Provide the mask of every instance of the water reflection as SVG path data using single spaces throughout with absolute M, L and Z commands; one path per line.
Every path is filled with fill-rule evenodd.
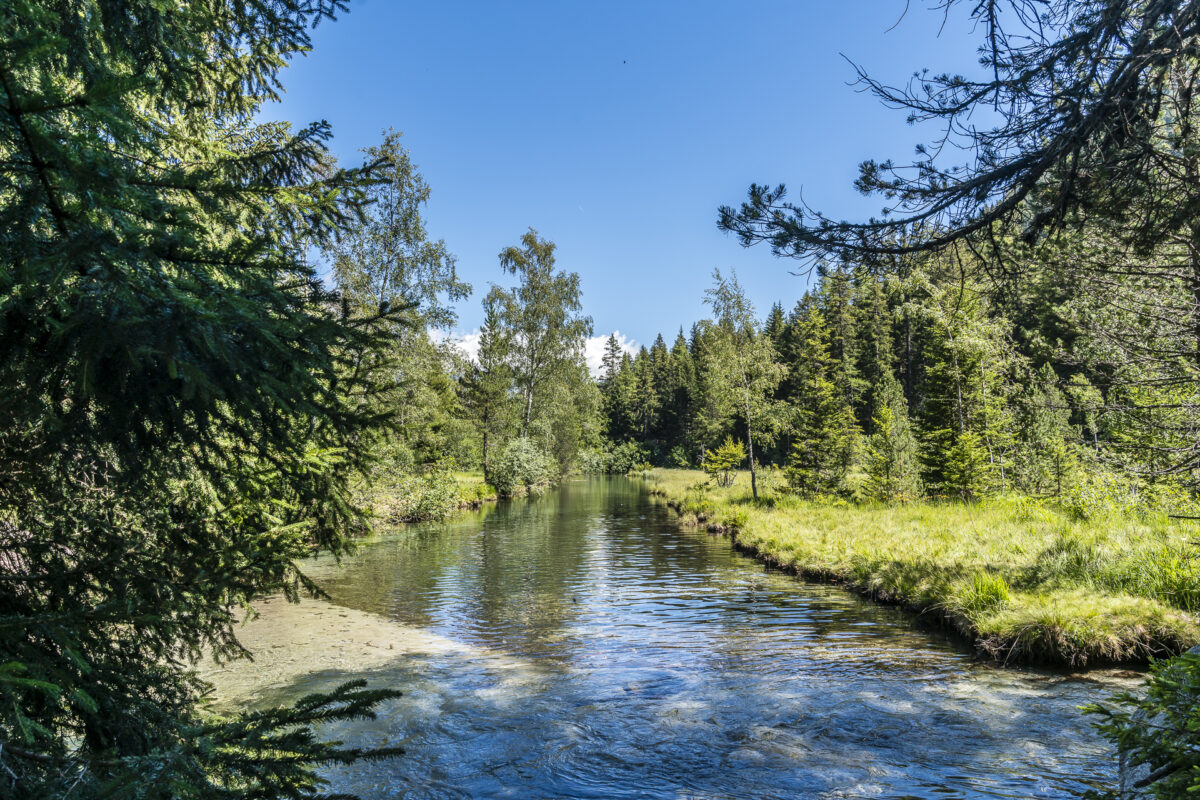
M 1116 678 L 1082 679 L 978 666 L 959 648 L 933 633 L 916 629 L 902 613 L 861 601 L 835 588 L 800 584 L 731 552 L 727 543 L 702 533 L 680 534 L 639 485 L 623 480 L 573 482 L 541 499 L 512 504 L 444 526 L 404 530 L 364 549 L 343 570 L 318 560 L 310 568 L 339 606 L 392 620 L 398 638 L 413 627 L 455 647 L 426 648 L 385 663 L 321 670 L 265 693 L 278 701 L 361 674 L 406 692 L 373 722 L 341 726 L 327 733 L 346 740 L 405 745 L 406 758 L 333 771 L 334 787 L 372 797 L 441 798 L 821 798 L 1066 797 L 1111 777 L 1110 758 L 1074 708 L 1111 688 Z

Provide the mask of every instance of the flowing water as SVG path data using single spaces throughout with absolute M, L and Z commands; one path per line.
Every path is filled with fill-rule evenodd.
M 507 504 L 439 526 L 411 528 L 382 537 L 340 567 L 322 559 L 308 566 L 332 598 L 332 605 L 269 607 L 246 633 L 262 655 L 252 670 L 234 666 L 212 677 L 227 704 L 280 702 L 357 677 L 402 690 L 405 696 L 384 706 L 377 720 L 328 727 L 324 735 L 359 744 L 401 744 L 405 757 L 331 771 L 334 788 L 373 798 L 867 798 L 1068 797 L 1113 779 L 1113 759 L 1076 707 L 1135 684 L 1129 674 L 1091 673 L 1085 676 L 998 668 L 976 662 L 968 651 L 897 610 L 870 604 L 838 588 L 797 582 L 732 551 L 728 541 L 700 532 L 680 532 L 637 482 L 616 479 L 571 482 L 539 499 Z

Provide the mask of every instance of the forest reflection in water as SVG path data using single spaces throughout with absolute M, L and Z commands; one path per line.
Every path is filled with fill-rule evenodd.
M 633 798 L 1068 797 L 1112 778 L 1112 757 L 1076 707 L 1137 683 L 1127 673 L 1095 672 L 1084 675 L 1005 669 L 977 663 L 966 650 L 899 611 L 863 601 L 835 587 L 801 583 L 733 552 L 728 542 L 701 532 L 680 532 L 639 483 L 620 478 L 573 481 L 539 499 L 504 504 L 439 526 L 413 527 L 381 536 L 339 567 L 327 558 L 306 565 L 333 599 L 292 606 L 273 599 L 242 634 L 258 659 L 211 673 L 223 704 L 283 702 L 358 676 L 405 692 L 373 721 L 329 727 L 324 734 L 353 743 L 403 744 L 406 757 L 331 771 L 334 788 L 371 797 L 440 798 Z

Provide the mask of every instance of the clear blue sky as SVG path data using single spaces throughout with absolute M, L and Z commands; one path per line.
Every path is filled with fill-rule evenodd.
M 698 0 L 587 3 L 352 0 L 350 13 L 314 31 L 314 50 L 283 73 L 286 98 L 267 114 L 301 124 L 324 118 L 333 124 L 335 154 L 344 162 L 360 161 L 358 149 L 378 142 L 384 127 L 397 127 L 434 193 L 425 215 L 432 236 L 445 239 L 476 294 L 458 307 L 462 332 L 479 326 L 479 301 L 490 282 L 503 282 L 496 255 L 531 226 L 558 244 L 558 264 L 581 275 L 585 306 L 599 334 L 617 330 L 645 345 L 661 330 L 668 338 L 706 313 L 701 301 L 713 268 L 735 269 L 762 315 L 776 299 L 791 307 L 808 281 L 788 273 L 797 266 L 760 248 L 745 249 L 714 226 L 718 205 L 740 203 L 749 184 L 786 182 L 794 194 L 835 215 L 859 217 L 879 212 L 881 200 L 861 197 L 851 188 L 858 162 L 870 156 L 907 160 L 925 134 L 850 85 L 855 73 L 840 52 L 892 82 L 904 82 L 917 69 L 971 71 L 977 44 L 960 9 L 941 32 L 942 16 L 916 1 L 901 21 L 905 0 L 713 2 Z

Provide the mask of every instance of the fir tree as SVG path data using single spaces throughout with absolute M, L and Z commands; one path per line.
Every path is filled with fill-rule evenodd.
M 811 298 L 806 298 L 792 324 L 791 341 L 793 349 L 792 375 L 794 420 L 792 432 L 792 445 L 785 472 L 790 485 L 802 494 L 812 495 L 833 492 L 839 489 L 853 460 L 858 434 L 856 423 L 843 395 L 829 377 L 834 365 L 829 352 L 829 332 L 822 313 Z
M 317 741 L 311 725 L 370 714 L 373 703 L 395 693 L 350 685 L 284 710 L 216 719 L 201 709 L 205 688 L 187 666 L 204 651 L 223 659 L 242 656 L 231 611 L 266 593 L 311 588 L 296 563 L 316 549 L 345 553 L 364 518 L 352 501 L 351 480 L 371 472 L 374 447 L 389 418 L 375 403 L 395 315 L 377 305 L 359 311 L 323 287 L 302 253 L 360 219 L 370 174 L 331 168 L 323 123 L 296 131 L 281 123 L 255 124 L 260 105 L 276 97 L 278 71 L 290 57 L 309 49 L 309 26 L 342 6 L 336 2 L 169 4 L 130 0 L 86 5 L 21 1 L 4 8 L 6 54 L 0 69 L 0 144 L 7 170 L 0 210 L 0 383 L 0 656 L 0 795 L 17 798 L 312 797 L 322 786 L 316 767 L 353 760 L 365 753 Z
M 697 389 L 695 365 L 686 339 L 681 328 L 670 352 L 664 430 L 668 448 L 673 451 L 678 448 L 683 452 L 685 464 L 693 462 L 700 449 L 694 435 L 693 420 Z
M 851 270 L 842 262 L 832 270 L 821 270 L 822 279 L 819 284 L 818 297 L 826 327 L 830 362 L 829 377 L 834 383 L 846 406 L 855 409 L 868 384 L 860 375 L 857 368 L 859 341 L 856 336 L 855 313 L 853 306 L 853 287 Z
M 876 393 L 885 386 L 887 376 L 894 378 L 895 359 L 893 338 L 894 334 L 892 312 L 885 289 L 884 281 L 864 270 L 859 270 L 854 309 L 856 335 L 860 343 L 857 349 L 857 372 L 870 387 L 869 408 L 871 412 L 868 419 L 860 418 L 865 428 L 873 431 L 873 418 L 875 411 L 882 407 Z
M 1020 410 L 1019 423 L 1019 446 L 1017 450 L 1016 466 L 1024 489 L 1033 494 L 1048 493 L 1060 496 L 1074 466 L 1074 457 L 1068 440 L 1073 436 L 1070 421 L 1071 410 L 1062 391 L 1058 386 L 1058 378 L 1051 365 L 1046 363 L 1033 375 Z
M 923 480 L 929 489 L 946 495 L 972 499 L 989 490 L 1006 488 L 1011 478 L 1010 458 L 1013 441 L 1013 422 L 1008 401 L 1012 392 L 1011 363 L 1014 358 L 1003 337 L 1001 324 L 985 315 L 985 299 L 976 286 L 955 285 L 920 275 L 913 277 L 922 301 L 910 301 L 909 308 L 923 319 L 924 350 L 923 401 L 920 412 L 922 435 Z
M 610 385 L 616 377 L 622 362 L 624 351 L 614 331 L 606 341 L 604 355 L 602 356 L 600 382 L 602 388 Z
M 873 424 L 874 433 L 867 437 L 865 467 L 868 478 L 866 487 L 868 495 L 874 499 L 888 502 L 907 499 L 916 499 L 920 494 L 919 468 L 916 438 L 909 421 L 907 404 L 900 385 L 893 374 L 886 372 L 873 390 L 874 401 Z
M 772 343 L 778 348 L 781 337 L 786 326 L 786 316 L 781 303 L 777 302 L 773 304 L 764 324 L 763 331 L 766 336 L 771 339 Z
M 511 353 L 510 332 L 503 323 L 501 312 L 505 299 L 503 291 L 494 288 L 483 300 L 484 319 L 480 329 L 479 347 L 476 361 L 467 369 L 461 388 L 464 403 L 480 436 L 482 469 L 486 483 L 491 481 L 493 455 L 501 449 L 506 439 L 511 437 L 516 415 L 513 397 L 514 380 L 509 362 Z

